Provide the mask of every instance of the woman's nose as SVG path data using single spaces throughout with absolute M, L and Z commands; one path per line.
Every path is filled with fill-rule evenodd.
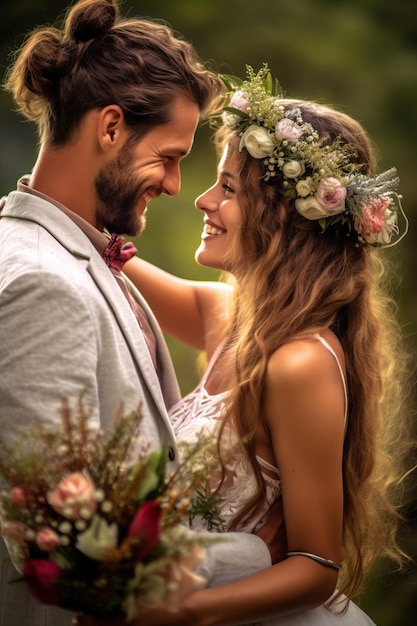
M 215 198 L 213 191 L 213 187 L 211 187 L 199 196 L 197 198 L 195 201 L 196 208 L 202 211 L 214 211 L 218 209 L 218 204 Z

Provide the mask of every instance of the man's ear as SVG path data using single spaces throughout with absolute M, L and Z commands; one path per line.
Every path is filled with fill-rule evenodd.
M 99 144 L 102 150 L 108 150 L 119 144 L 122 138 L 124 139 L 126 134 L 126 128 L 123 111 L 119 105 L 108 105 L 101 110 L 99 114 L 97 128 Z

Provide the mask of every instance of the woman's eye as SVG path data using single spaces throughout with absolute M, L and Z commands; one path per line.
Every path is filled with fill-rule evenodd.
M 225 191 L 229 193 L 234 193 L 234 189 L 228 184 L 226 183 L 222 185 L 222 186 Z

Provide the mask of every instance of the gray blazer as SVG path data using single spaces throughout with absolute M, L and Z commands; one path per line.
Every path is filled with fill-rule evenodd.
M 143 415 L 142 428 L 143 440 L 152 448 L 159 448 L 164 441 L 170 448 L 171 463 L 175 464 L 176 447 L 167 409 L 179 399 L 179 389 L 168 351 L 160 329 L 149 308 L 137 290 L 135 295 L 147 314 L 157 340 L 158 361 L 161 366 L 159 382 L 147 347 L 131 309 L 110 271 L 91 242 L 69 217 L 47 201 L 31 194 L 16 191 L 9 195 L 1 214 L 0 225 L 0 419 L 6 421 L 5 438 L 11 438 L 17 427 L 39 419 L 52 425 L 59 421 L 60 395 L 75 400 L 82 387 L 86 389 L 85 400 L 92 409 L 91 423 L 99 428 L 109 429 L 120 406 L 126 414 L 141 405 Z M 9 584 L 18 576 L 5 549 L 4 542 L 0 540 L 0 626 L 63 626 L 71 623 L 71 614 L 52 607 L 45 607 L 34 601 L 23 583 Z M 212 549 L 202 569 L 212 586 L 240 577 L 270 564 L 269 551 L 257 537 L 238 534 L 219 549 Z

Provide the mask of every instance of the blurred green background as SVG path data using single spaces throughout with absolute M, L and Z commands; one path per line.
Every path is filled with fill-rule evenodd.
M 410 234 L 393 250 L 386 251 L 398 271 L 398 280 L 393 288 L 399 307 L 406 340 L 414 355 L 417 347 L 417 287 L 416 283 L 417 215 L 416 157 L 417 145 L 417 4 L 414 0 L 257 0 L 126 0 L 122 5 L 123 14 L 162 19 L 194 44 L 200 56 L 218 71 L 244 76 L 246 63 L 257 69 L 266 60 L 289 96 L 311 99 L 334 105 L 361 121 L 368 130 L 378 149 L 380 169 L 387 169 L 395 164 L 400 174 L 404 208 L 410 220 Z M 210 143 L 210 128 L 204 126 L 199 129 L 191 157 L 184 162 L 182 191 L 176 198 L 155 200 L 150 205 L 147 230 L 136 242 L 141 255 L 179 275 L 192 278 L 216 278 L 216 272 L 195 265 L 193 258 L 202 227 L 202 218 L 193 205 L 195 197 L 214 182 L 216 161 L 214 151 Z M 373 576 L 359 602 L 379 626 L 414 626 L 417 622 L 417 570 L 413 565 L 403 573 L 394 573 L 386 566 Z M 34 128 L 17 117 L 10 96 L 2 92 L 0 96 L 0 196 L 13 189 L 19 176 L 30 171 L 36 157 L 37 137 Z M 25 33 L 37 25 L 59 21 L 67 7 L 67 0 L 6 0 L 2 7 L 0 30 L 0 77 L 2 81 L 11 52 L 22 43 Z M 196 353 L 169 340 L 183 393 L 189 391 L 197 381 Z M 414 558 L 417 554 L 417 489 L 414 481 L 410 481 L 403 546 Z

